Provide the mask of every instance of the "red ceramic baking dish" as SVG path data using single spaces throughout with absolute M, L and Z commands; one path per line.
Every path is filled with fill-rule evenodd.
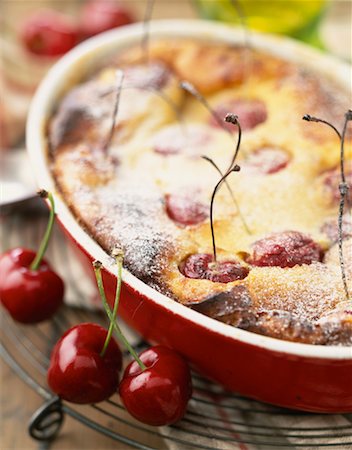
M 324 346 L 294 343 L 263 336 L 232 327 L 205 316 L 180 304 L 161 294 L 138 279 L 128 271 L 124 270 L 120 315 L 150 342 L 158 342 L 174 348 L 189 360 L 195 369 L 229 389 L 258 400 L 286 407 L 310 411 L 331 413 L 352 411 L 352 347 Z M 108 32 L 85 42 L 66 55 L 50 71 L 39 88 L 33 100 L 27 124 L 27 145 L 38 186 L 54 192 L 57 206 L 57 217 L 69 236 L 85 257 L 88 269 L 92 273 L 91 262 L 96 259 L 102 261 L 105 269 L 104 278 L 109 298 L 112 302 L 116 281 L 116 271 L 111 258 L 82 228 L 58 193 L 49 166 L 47 155 L 46 124 L 58 101 L 65 90 L 83 77 L 101 56 L 140 42 L 143 31 L 142 24 L 137 24 Z M 253 34 L 251 40 L 254 47 L 314 69 L 323 75 L 334 79 L 346 89 L 350 89 L 350 66 L 289 39 Z M 243 30 L 201 21 L 159 21 L 151 24 L 151 35 L 158 37 L 177 36 L 212 40 L 228 43 L 242 43 L 244 39 Z

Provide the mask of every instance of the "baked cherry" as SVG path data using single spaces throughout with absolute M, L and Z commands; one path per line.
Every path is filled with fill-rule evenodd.
M 212 254 L 193 254 L 189 256 L 180 264 L 179 269 L 182 274 L 188 278 L 199 279 L 206 279 L 214 282 L 227 283 L 238 280 L 244 279 L 249 274 L 249 269 L 243 266 L 237 261 L 233 261 L 229 260 L 225 261 L 214 261 Z
M 207 206 L 191 197 L 189 195 L 173 194 L 167 194 L 165 197 L 165 205 L 166 211 L 168 215 L 172 220 L 178 224 L 186 226 L 189 225 L 195 225 L 200 223 L 204 221 L 208 216 L 208 210 Z
M 220 117 L 224 117 L 229 111 L 233 111 L 240 121 L 242 129 L 246 131 L 254 128 L 265 121 L 267 118 L 267 111 L 265 105 L 261 100 L 239 98 L 241 99 L 234 99 L 214 107 L 215 114 Z M 219 127 L 219 121 L 212 116 L 210 120 L 210 124 L 215 127 Z M 229 130 L 234 130 L 228 122 L 227 126 Z
M 24 46 L 30 52 L 36 55 L 50 57 L 61 56 L 71 49 L 77 44 L 78 38 L 78 34 L 75 27 L 67 17 L 60 13 L 49 9 L 37 11 L 23 22 L 20 32 L 20 36 Z
M 180 420 L 185 414 L 188 402 L 192 394 L 192 386 L 190 370 L 187 363 L 174 351 L 169 348 L 162 346 L 157 346 L 147 349 L 138 356 L 145 366 L 143 371 L 135 360 L 128 365 L 125 371 L 119 387 L 119 393 L 126 408 L 131 415 L 140 421 L 150 425 L 159 426 L 171 424 Z
M 47 247 L 55 217 L 54 202 L 51 194 L 41 191 L 40 194 L 43 198 L 48 195 L 51 203 L 51 211 L 47 229 L 37 254 L 34 251 L 22 248 L 16 248 L 8 251 L 0 257 L 0 291 L 1 303 L 15 320 L 22 323 L 36 323 L 50 318 L 57 310 L 63 302 L 64 288 L 64 284 L 62 280 L 50 267 L 43 257 Z
M 286 231 L 274 233 L 253 243 L 253 252 L 248 261 L 253 265 L 263 267 L 267 266 L 292 267 L 296 265 L 310 264 L 315 261 L 321 261 L 323 256 L 323 251 L 321 247 L 308 236 L 298 231 Z
M 264 147 L 250 153 L 242 165 L 245 169 L 255 173 L 268 175 L 276 173 L 284 169 L 288 165 L 290 158 L 286 151 L 276 148 L 268 148 Z
M 321 232 L 325 234 L 332 243 L 337 242 L 339 238 L 339 226 L 337 218 L 332 218 L 324 222 L 321 228 Z M 341 236 L 343 240 L 352 237 L 352 219 L 350 214 L 345 214 L 342 218 L 342 236 Z
M 175 126 L 170 126 L 163 129 L 155 135 L 152 143 L 154 152 L 161 155 L 166 156 L 182 154 L 192 157 L 196 157 L 199 156 L 199 150 L 208 142 L 212 139 L 212 135 L 202 127 L 194 126 L 188 126 L 186 131 L 180 129 L 180 125 Z M 174 111 L 178 114 L 178 110 Z
M 80 26 L 80 36 L 84 39 L 114 28 L 133 23 L 135 20 L 131 12 L 126 9 L 126 7 L 119 2 L 110 0 L 93 0 L 88 2 L 84 5 L 79 18 Z
M 119 380 L 119 375 L 122 365 L 122 354 L 114 339 L 110 340 L 103 355 L 102 351 L 109 331 L 99 325 L 92 323 L 84 323 L 73 327 L 67 331 L 56 344 L 52 352 L 47 377 L 48 384 L 52 391 L 65 400 L 73 403 L 84 404 L 96 403 L 105 400 L 117 391 Z
M 340 201 L 340 195 L 339 186 L 341 179 L 340 171 L 339 167 L 325 172 L 322 176 L 322 180 L 324 188 L 332 202 L 336 204 Z M 349 186 L 348 192 L 346 198 L 348 202 L 352 203 L 352 171 L 350 167 L 345 173 L 347 185 Z
M 152 61 L 148 65 L 144 64 L 138 64 L 131 66 L 127 67 L 124 71 L 125 77 L 125 83 L 126 87 L 131 88 L 139 89 L 160 90 L 166 85 L 170 78 L 171 74 L 170 70 L 161 62 Z

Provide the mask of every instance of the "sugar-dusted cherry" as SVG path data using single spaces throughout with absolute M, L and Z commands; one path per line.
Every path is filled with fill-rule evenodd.
M 20 37 L 25 48 L 31 53 L 39 56 L 50 57 L 55 57 L 63 55 L 74 47 L 78 41 L 78 34 L 75 26 L 68 17 L 58 12 L 48 9 L 44 9 L 37 11 L 31 15 L 21 24 Z
M 165 206 L 167 214 L 175 223 L 185 226 L 190 225 L 196 225 L 204 221 L 208 216 L 208 207 L 190 195 L 174 194 L 167 194 L 165 197 Z
M 43 258 L 45 252 L 49 241 L 55 217 L 54 202 L 52 195 L 42 190 L 39 194 L 43 197 L 48 196 L 51 204 L 50 216 L 47 228 L 39 249 L 37 253 L 33 251 L 21 247 L 9 250 L 0 256 L 0 295 L 2 304 L 16 321 L 27 324 L 40 322 L 51 318 L 53 315 L 63 303 L 64 284 L 61 278 L 52 270 L 50 266 Z
M 285 231 L 271 234 L 261 239 L 254 242 L 252 255 L 248 261 L 253 265 L 263 267 L 267 266 L 292 267 L 296 265 L 310 264 L 315 261 L 321 261 L 323 257 L 323 251 L 320 245 L 309 236 L 297 231 Z
M 121 2 L 113 0 L 93 0 L 86 3 L 83 7 L 79 18 L 81 38 L 85 39 L 100 33 L 114 28 L 133 23 L 135 19 L 130 11 Z
M 224 117 L 229 112 L 236 114 L 241 124 L 242 130 L 247 131 L 253 129 L 257 126 L 266 121 L 267 117 L 267 110 L 265 104 L 261 100 L 255 99 L 238 98 L 230 100 L 215 106 L 214 109 L 215 114 L 220 117 Z M 215 127 L 220 127 L 219 122 L 212 117 L 210 120 L 210 124 Z M 229 122 L 226 125 L 228 129 L 232 131 L 234 129 Z
M 324 222 L 320 230 L 323 233 L 327 236 L 329 240 L 333 243 L 337 242 L 339 237 L 339 227 L 338 218 L 330 218 Z M 347 213 L 342 216 L 342 230 L 341 237 L 343 240 L 352 237 L 352 220 L 351 215 Z
M 131 415 L 140 421 L 150 425 L 158 426 L 171 424 L 180 420 L 185 414 L 188 402 L 192 394 L 192 386 L 190 370 L 185 360 L 173 350 L 163 346 L 157 346 L 147 349 L 138 356 L 145 366 L 144 371 L 135 360 L 127 366 L 119 387 L 119 392 L 122 400 L 126 408 Z
M 231 260 L 219 261 L 214 261 L 213 255 L 209 254 L 203 254 L 199 253 L 190 255 L 180 264 L 179 269 L 184 276 L 195 279 L 206 279 L 214 282 L 227 283 L 238 280 L 244 279 L 249 274 L 249 269 L 240 264 L 238 261 Z
M 111 338 L 103 353 L 104 344 L 108 334 L 108 330 L 94 323 L 84 323 L 73 327 L 67 331 L 56 344 L 52 352 L 47 377 L 48 384 L 52 391 L 65 400 L 73 403 L 84 404 L 90 404 L 104 401 L 117 391 L 119 380 L 119 375 L 122 365 L 122 354 L 115 340 Z
M 258 174 L 269 175 L 274 174 L 286 168 L 290 161 L 290 157 L 287 152 L 279 148 L 262 147 L 256 150 L 248 155 L 248 156 L 241 166 L 246 170 Z
M 165 157 L 181 154 L 191 157 L 199 157 L 201 151 L 204 147 L 212 138 L 212 134 L 204 127 L 195 125 L 187 126 L 187 131 L 183 132 L 178 123 L 176 126 L 169 126 L 162 129 L 154 136 L 152 144 L 154 152 Z M 176 108 L 175 113 L 179 114 L 179 112 Z
M 340 194 L 339 185 L 341 181 L 340 168 L 337 168 L 326 171 L 322 176 L 322 181 L 324 190 L 331 202 L 338 205 L 340 198 Z M 346 182 L 349 188 L 346 197 L 349 203 L 352 203 L 352 171 L 351 167 L 347 167 L 345 174 Z

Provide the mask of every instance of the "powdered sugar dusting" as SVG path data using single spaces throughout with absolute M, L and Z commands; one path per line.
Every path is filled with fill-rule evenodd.
M 284 268 L 267 268 L 253 269 L 248 277 L 249 289 L 255 305 L 260 309 L 267 310 L 278 310 L 291 312 L 302 320 L 314 321 L 327 311 L 333 308 L 344 299 L 344 292 L 339 267 L 326 265 L 321 263 L 314 263 L 308 266 L 296 266 L 290 269 Z
M 112 224 L 111 234 L 116 237 L 122 248 L 125 256 L 124 260 L 127 267 L 131 268 L 136 276 L 144 281 L 151 282 L 155 285 L 156 280 L 160 280 L 160 276 L 165 269 L 166 262 L 174 250 L 175 230 L 172 224 L 166 217 L 163 200 L 159 192 L 152 188 L 144 185 L 139 188 L 135 186 L 130 186 L 120 190 L 120 195 L 109 187 L 99 188 L 98 197 L 103 206 L 102 217 L 109 216 L 109 220 Z

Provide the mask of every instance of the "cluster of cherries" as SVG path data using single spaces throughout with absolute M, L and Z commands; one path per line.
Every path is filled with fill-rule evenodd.
M 21 40 L 24 46 L 30 53 L 44 57 L 56 57 L 64 54 L 71 49 L 79 42 L 102 32 L 121 26 L 133 23 L 135 20 L 131 13 L 125 6 L 118 2 L 109 0 L 91 0 L 84 4 L 75 24 L 70 17 L 50 9 L 39 10 L 25 20 L 22 25 L 20 35 Z
M 121 289 L 122 253 L 116 253 L 118 279 L 114 304 L 111 311 L 106 298 L 101 275 L 101 263 L 95 261 L 94 266 L 97 283 L 104 307 L 110 322 L 108 330 L 96 323 L 83 323 L 68 329 L 56 344 L 52 352 L 47 377 L 49 387 L 61 398 L 67 401 L 80 404 L 90 404 L 104 401 L 118 391 L 126 408 L 133 417 L 149 425 L 160 426 L 177 422 L 184 416 L 192 391 L 191 373 L 188 365 L 180 355 L 170 348 L 163 346 L 154 346 L 144 351 L 138 356 L 123 334 L 116 320 Z M 16 321 L 26 324 L 33 324 L 51 318 L 63 303 L 64 283 L 43 258 L 51 235 L 55 217 L 53 194 L 41 191 L 40 196 L 48 199 L 51 205 L 50 216 L 47 228 L 38 252 L 22 248 L 12 249 L 0 256 L 0 295 L 2 304 Z M 126 367 L 121 382 L 119 377 L 122 366 L 122 354 L 118 344 L 112 336 L 114 331 L 123 342 L 135 360 Z

